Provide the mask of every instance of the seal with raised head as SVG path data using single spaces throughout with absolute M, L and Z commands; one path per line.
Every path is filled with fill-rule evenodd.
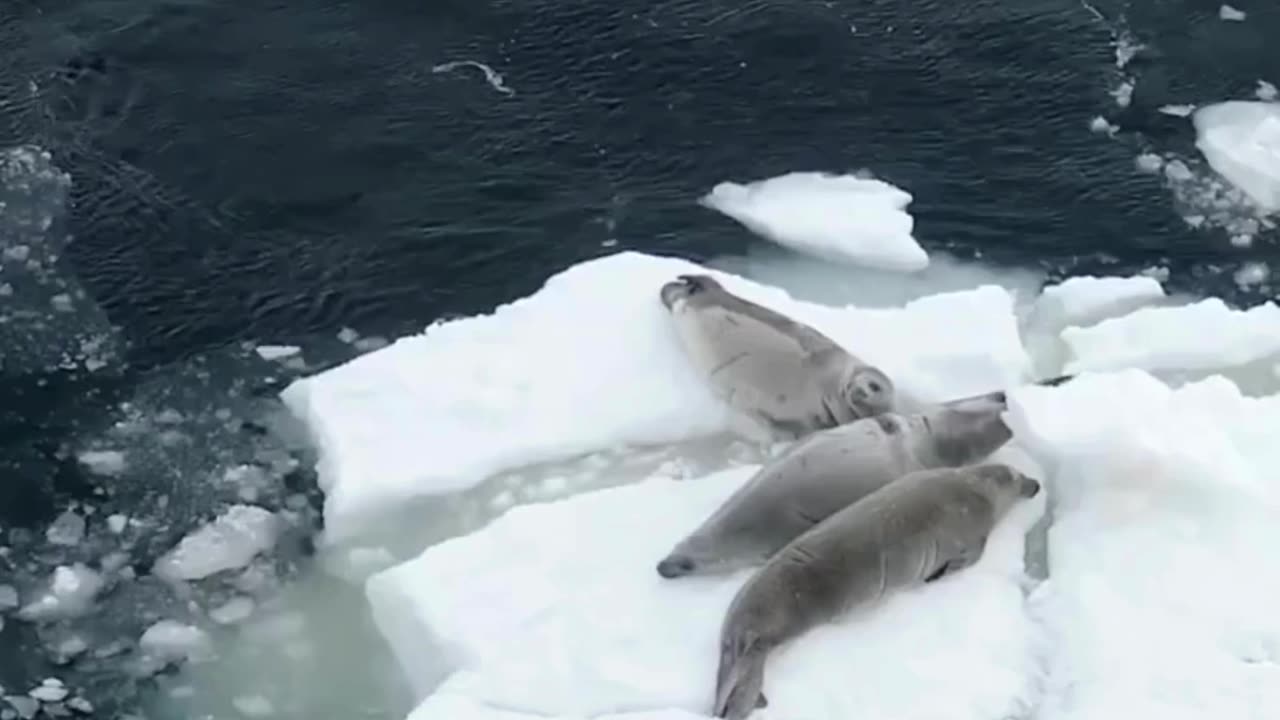
M 966 467 L 925 470 L 906 475 L 835 514 L 788 544 L 741 587 L 729 606 L 722 628 L 713 715 L 731 720 L 742 720 L 755 708 L 768 705 L 763 692 L 764 666 L 769 652 L 819 625 L 833 621 L 858 607 L 868 607 L 897 591 L 928 583 L 971 566 L 981 558 L 990 532 L 1016 502 L 1037 495 L 1041 483 L 1004 464 L 984 464 Z
M 783 546 L 828 517 L 909 472 L 940 467 L 956 467 L 982 461 L 1006 443 L 1013 434 L 1001 417 L 1007 406 L 1005 392 L 999 391 L 934 405 L 912 415 L 889 412 L 811 434 L 769 461 L 695 530 L 679 542 L 657 566 L 657 572 L 665 578 L 728 572 L 763 563 Z
M 749 422 L 737 426 L 744 435 L 762 440 L 794 440 L 821 429 L 833 427 L 890 410 L 894 403 L 894 384 L 884 372 L 862 361 L 816 329 L 733 294 L 708 274 L 685 274 L 662 286 L 659 297 L 672 316 L 685 354 L 706 379 L 713 393 Z

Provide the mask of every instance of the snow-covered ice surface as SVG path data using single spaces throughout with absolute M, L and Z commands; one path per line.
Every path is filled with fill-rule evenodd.
M 723 432 L 729 427 L 727 414 L 688 365 L 657 293 L 661 285 L 680 273 L 709 271 L 686 260 L 625 252 L 579 264 L 550 278 L 541 290 L 482 317 L 440 323 L 341 366 L 292 383 L 281 397 L 308 425 L 319 449 L 318 479 L 325 490 L 326 534 L 334 540 L 354 533 L 385 510 L 412 498 L 465 490 L 500 471 L 619 446 L 670 443 Z M 985 391 L 1024 380 L 1030 368 L 1019 338 L 1013 296 L 995 284 L 925 297 L 898 308 L 836 308 L 795 300 L 782 290 L 710 269 L 735 293 L 812 324 L 856 354 L 892 374 L 905 403 L 937 400 Z
M 1034 614 L 1044 625 L 1048 642 L 1046 694 L 1036 717 L 1045 720 L 1127 717 L 1268 719 L 1280 713 L 1280 617 L 1273 606 L 1280 595 L 1280 567 L 1272 559 L 1280 538 L 1280 485 L 1275 472 L 1280 456 L 1274 433 L 1280 422 L 1280 394 L 1263 399 L 1244 398 L 1231 382 L 1217 376 L 1173 390 L 1139 370 L 1085 375 L 1059 388 L 1022 388 L 1011 394 L 1010 421 L 1018 438 L 1053 471 L 1054 521 L 1047 538 L 1051 576 L 1033 595 Z
M 971 717 L 1110 717 L 1125 709 L 1176 717 L 1272 717 L 1280 708 L 1272 687 L 1280 645 L 1262 599 L 1280 592 L 1274 572 L 1250 574 L 1271 540 L 1264 533 L 1280 516 L 1264 470 L 1278 458 L 1266 446 L 1268 429 L 1280 424 L 1277 375 L 1250 400 L 1222 376 L 1172 389 L 1143 370 L 1085 375 L 1058 388 L 1016 389 L 1017 443 L 1003 452 L 1048 481 L 1048 580 L 1036 585 L 1046 539 L 1034 530 L 1043 508 L 1030 504 L 1001 526 L 981 564 L 947 584 L 901 595 L 876 608 L 811 632 L 771 657 L 766 681 L 771 703 L 758 718 Z M 664 582 L 653 569 L 658 557 L 752 473 L 762 457 L 713 445 L 700 465 L 626 439 L 611 440 L 590 424 L 564 420 L 551 452 L 511 453 L 503 463 L 464 465 L 470 481 L 430 491 L 436 512 L 416 518 L 433 529 L 426 550 L 369 543 L 365 534 L 322 550 L 337 582 L 364 588 L 374 620 L 393 651 L 418 706 L 411 719 L 529 720 L 536 718 L 683 720 L 705 716 L 714 680 L 715 646 L 724 607 L 747 574 Z M 1052 338 L 1071 352 L 1036 364 L 1061 373 L 1064 361 L 1086 367 L 1217 372 L 1275 359 L 1275 307 L 1232 310 L 1215 299 L 1186 303 L 1148 277 L 1072 278 L 1044 289 L 1028 274 L 979 290 L 951 286 L 958 274 L 941 282 L 947 300 L 1000 297 L 961 311 L 973 356 L 995 347 L 984 363 L 939 361 L 908 386 L 929 397 L 969 393 L 978 381 L 1015 384 L 1026 375 L 1031 335 Z M 679 383 L 678 359 L 655 338 L 662 321 L 636 300 L 612 299 L 690 268 L 684 261 L 625 253 L 579 265 L 553 278 L 538 293 L 486 316 L 455 321 L 312 378 L 308 401 L 343 371 L 362 412 L 406 393 L 378 388 L 442 352 L 436 333 L 469 340 L 456 354 L 514 347 L 525 363 L 489 371 L 489 387 L 509 386 L 540 361 L 533 322 L 554 329 L 583 305 L 632 308 L 630 326 L 652 371 Z M 723 272 L 728 268 L 792 285 L 816 284 L 794 258 L 775 264 L 757 259 L 710 263 L 733 289 L 812 323 L 846 343 L 871 334 L 845 329 L 873 303 L 900 328 L 937 300 L 882 292 L 875 302 L 853 307 L 837 280 L 822 306 Z M 499 428 L 526 425 L 519 413 L 556 418 L 561 402 L 552 390 L 582 380 L 568 373 L 542 377 L 554 386 L 499 415 Z M 876 336 L 876 358 L 906 358 L 924 342 L 953 347 L 917 330 Z M 1164 587 L 1175 587 L 1189 599 L 1152 612 L 1131 643 L 1111 640 L 1144 609 L 1160 606 Z M 647 390 L 657 386 L 632 359 L 619 355 L 620 371 Z M 1182 556 L 1214 580 L 1209 586 L 1173 576 Z M 447 431 L 452 421 L 429 404 L 419 422 Z M 643 411 L 628 390 L 613 390 L 634 417 Z M 1149 665 L 1132 684 L 1121 669 L 1136 661 Z M 676 431 L 665 444 L 680 449 L 690 435 Z M 573 471 L 567 447 L 588 455 Z M 1210 568 L 1218 552 L 1242 559 Z M 1203 692 L 1192 681 L 1200 673 L 1213 673 Z M 466 416 L 466 432 L 480 436 L 484 429 Z M 1139 571 L 1150 564 L 1161 580 L 1146 580 Z M 361 363 L 379 379 L 354 377 Z M 655 403 L 673 403 L 663 391 L 651 391 Z M 295 409 L 314 413 L 315 403 L 294 403 Z M 487 475 L 487 495 L 472 486 Z M 489 450 L 507 434 L 493 430 Z M 964 275 L 972 288 L 988 278 Z M 1195 444 L 1205 427 L 1207 450 Z M 1228 485 L 1218 499 L 1216 478 Z
M 910 193 L 882 180 L 854 175 L 837 175 L 819 172 L 794 172 L 750 183 L 724 182 L 717 184 L 699 202 L 728 216 L 763 238 L 801 252 L 856 265 L 908 272 L 921 270 L 928 265 L 929 257 L 913 236 L 914 218 L 905 210 L 912 200 Z
M 1248 195 L 1263 210 L 1270 213 L 1280 210 L 1280 104 L 1252 101 L 1227 101 L 1199 108 L 1192 117 L 1197 134 L 1196 146 L 1217 172 Z
M 434 660 L 420 661 L 424 638 L 434 638 L 460 669 L 445 682 L 443 692 L 462 693 L 494 706 L 554 717 L 594 717 L 612 712 L 675 709 L 706 713 L 716 664 L 719 625 L 730 600 L 749 573 L 674 582 L 661 579 L 652 567 L 668 548 L 698 524 L 759 467 L 745 466 L 686 481 L 659 477 L 636 484 L 512 510 L 480 532 L 434 546 L 416 560 L 375 576 L 367 586 L 375 616 L 413 678 L 430 681 Z M 1035 682 L 1027 671 L 1035 656 L 1034 631 L 1022 608 L 1023 537 L 1038 517 L 1041 503 L 1029 503 L 995 531 L 980 565 L 953 582 L 902 595 L 870 611 L 814 631 L 771 657 L 764 688 L 779 717 L 928 717 L 984 718 L 1014 715 L 1029 706 Z M 947 671 L 959 665 L 971 669 L 972 676 Z M 926 682 L 931 687 L 926 700 L 915 689 Z
M 1220 369 L 1246 365 L 1275 356 L 1280 357 L 1280 307 L 1268 302 L 1243 310 L 1230 308 L 1220 299 L 1211 298 L 1179 307 L 1142 308 L 1128 315 L 1112 318 L 1088 328 L 1068 327 L 1061 334 L 1071 356 L 1065 369 L 1069 374 L 1090 370 L 1137 368 L 1153 370 L 1187 370 Z

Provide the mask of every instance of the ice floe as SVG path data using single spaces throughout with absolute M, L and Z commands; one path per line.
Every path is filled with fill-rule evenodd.
M 281 397 L 308 426 L 319 450 L 318 479 L 324 489 L 326 532 L 335 539 L 351 533 L 380 512 L 410 498 L 463 490 L 502 470 L 618 446 L 668 443 L 729 430 L 729 416 L 691 369 L 657 293 L 661 285 L 681 273 L 710 272 L 733 292 L 811 324 L 859 356 L 891 373 L 905 402 L 939 400 L 987 391 L 1026 379 L 1028 368 L 1009 291 L 993 285 L 929 296 L 896 308 L 839 308 L 797 301 L 783 291 L 679 259 L 624 252 L 577 265 L 550 278 L 540 291 L 479 317 L 434 324 L 421 335 L 408 337 L 335 368 L 292 383 Z
M 854 264 L 899 271 L 916 271 L 928 266 L 928 256 L 913 236 L 914 220 L 905 209 L 912 199 L 910 194 L 885 181 L 851 175 L 838 175 L 816 172 L 794 172 L 750 183 L 721 182 L 702 198 L 701 203 L 732 218 L 763 238 L 798 251 Z

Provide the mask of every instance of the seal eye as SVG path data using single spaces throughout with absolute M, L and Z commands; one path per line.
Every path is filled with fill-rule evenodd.
M 868 388 L 873 392 L 877 393 L 881 391 L 881 385 L 873 380 L 868 383 Z

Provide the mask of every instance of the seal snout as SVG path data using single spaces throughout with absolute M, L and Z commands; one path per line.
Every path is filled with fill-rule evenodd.
M 1021 479 L 1021 496 L 1028 498 L 1034 498 L 1041 491 L 1041 485 L 1036 479 L 1024 476 Z
M 691 573 L 694 569 L 694 562 L 689 558 L 685 556 L 674 555 L 666 558 L 659 562 L 657 566 L 657 573 L 664 578 L 671 579 L 683 576 Z

